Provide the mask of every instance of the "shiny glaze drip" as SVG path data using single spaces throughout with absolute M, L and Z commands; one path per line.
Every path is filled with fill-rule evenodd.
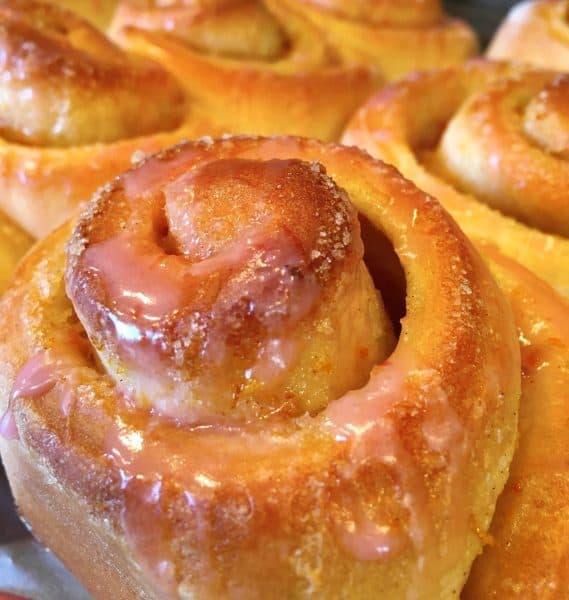
M 401 529 L 392 525 L 380 524 L 373 521 L 367 515 L 354 511 L 351 519 L 337 527 L 336 536 L 342 547 L 358 560 L 367 561 L 372 561 L 386 559 L 403 551 L 407 542 L 407 537 Z
M 175 485 L 181 496 L 187 518 L 186 524 L 192 529 L 193 542 L 200 550 L 201 570 L 207 578 L 210 567 L 212 544 L 211 519 L 219 492 L 222 503 L 226 492 L 230 489 L 231 507 L 245 524 L 256 517 L 255 493 L 246 486 L 247 473 L 258 464 L 265 464 L 264 469 L 275 469 L 282 471 L 292 467 L 299 453 L 291 448 L 288 441 L 283 443 L 287 449 L 281 456 L 272 433 L 254 424 L 229 425 L 225 422 L 215 421 L 197 426 L 179 428 L 174 423 L 165 428 L 163 418 L 150 417 L 142 429 L 132 425 L 128 414 L 118 415 L 106 433 L 104 453 L 119 473 L 119 484 L 124 502 L 120 516 L 120 523 L 129 544 L 147 571 L 147 577 L 160 589 L 161 597 L 180 598 L 177 587 L 181 577 L 176 577 L 176 552 L 169 543 L 172 537 L 164 512 L 164 501 L 172 493 L 171 486 Z M 280 432 L 287 436 L 288 427 Z
M 162 318 L 181 306 L 183 297 L 183 287 L 179 280 L 187 274 L 177 257 L 171 257 L 156 251 L 154 244 L 133 234 L 123 233 L 87 248 L 85 260 L 88 267 L 98 278 L 104 281 L 107 292 L 113 299 L 115 322 L 124 326 L 117 325 L 117 334 L 127 341 L 136 341 L 142 338 L 141 328 Z M 140 326 L 129 327 L 129 323 L 140 323 Z
M 14 413 L 20 400 L 25 399 L 35 400 L 43 397 L 54 389 L 57 385 L 61 384 L 59 403 L 59 409 L 64 416 L 68 416 L 71 409 L 76 399 L 75 389 L 82 379 L 82 370 L 84 363 L 70 352 L 68 347 L 59 351 L 55 349 L 43 350 L 36 353 L 18 370 L 9 397 L 9 406 L 0 421 L 0 434 L 7 439 L 17 439 L 18 435 Z
M 279 332 L 281 322 L 286 319 L 293 323 L 305 317 L 313 308 L 319 295 L 319 286 L 309 278 L 298 281 L 289 266 L 301 263 L 302 259 L 295 247 L 285 236 L 271 240 L 261 228 L 230 244 L 219 252 L 199 262 L 192 263 L 180 256 L 165 255 L 156 251 L 154 246 L 134 236 L 121 234 L 87 249 L 86 261 L 91 271 L 104 281 L 109 295 L 113 298 L 112 322 L 124 357 L 130 357 L 135 364 L 145 364 L 147 349 L 139 344 L 144 340 L 160 342 L 160 335 L 153 330 L 153 326 L 194 301 L 208 281 L 212 282 L 231 277 L 232 273 L 255 272 L 248 282 L 242 282 L 237 276 L 235 287 L 228 283 L 226 292 L 219 295 L 213 311 L 231 312 L 233 304 L 239 302 L 239 297 L 247 298 L 249 314 L 254 314 L 267 328 L 272 328 L 279 337 L 259 348 L 258 365 L 249 367 L 249 375 L 266 372 L 271 364 L 286 370 L 296 357 L 284 332 Z M 218 364 L 225 358 L 223 332 L 214 326 L 202 341 L 204 354 Z M 150 360 L 157 356 L 151 351 Z M 262 376 L 266 381 L 271 377 Z M 294 303 L 289 302 L 294 295 Z
M 53 388 L 57 381 L 58 375 L 58 370 L 55 364 L 51 362 L 45 352 L 40 352 L 30 358 L 18 372 L 10 393 L 8 407 L 0 419 L 0 435 L 7 440 L 14 440 L 19 439 L 19 435 L 15 418 L 14 411 L 17 401 L 21 398 L 37 398 L 48 392 Z
M 395 475 L 401 501 L 409 515 L 408 525 L 374 522 L 367 517 L 362 510 L 354 510 L 353 519 L 343 523 L 338 532 L 338 540 L 352 555 L 361 560 L 378 560 L 401 552 L 410 540 L 417 554 L 417 587 L 426 575 L 423 571 L 423 555 L 427 550 L 425 543 L 434 536 L 434 524 L 429 511 L 428 491 L 422 478 L 420 467 L 403 445 L 396 406 L 404 400 L 409 386 L 422 388 L 423 413 L 421 430 L 425 447 L 430 451 L 444 458 L 449 476 L 450 489 L 454 502 L 464 502 L 460 491 L 463 484 L 460 471 L 465 459 L 466 442 L 464 428 L 450 405 L 437 372 L 432 370 L 417 370 L 410 368 L 416 361 L 401 354 L 374 369 L 370 383 L 361 390 L 352 392 L 330 405 L 326 411 L 326 424 L 337 440 L 351 443 L 350 453 L 354 464 L 364 464 L 371 459 L 378 461 Z M 467 526 L 467 515 L 459 510 L 456 519 L 456 535 L 463 534 Z
M 391 363 L 377 367 L 375 373 L 381 372 L 381 387 L 367 386 L 361 390 L 351 392 L 328 407 L 326 414 L 331 430 L 336 440 L 351 443 L 351 454 L 356 464 L 372 457 L 395 471 L 399 480 L 402 498 L 406 497 L 410 516 L 409 530 L 393 529 L 391 524 L 372 523 L 367 519 L 349 521 L 340 538 L 345 543 L 348 550 L 361 560 L 374 560 L 390 555 L 406 546 L 409 538 L 413 540 L 418 550 L 422 547 L 423 540 L 430 527 L 428 517 L 420 508 L 425 505 L 425 491 L 406 452 L 401 445 L 390 411 L 402 395 L 406 372 L 399 366 Z
M 9 407 L 2 415 L 0 418 L 0 436 L 7 441 L 19 440 L 19 434 L 14 414 L 12 410 Z
M 64 360 L 55 356 L 52 351 L 42 351 L 32 356 L 18 372 L 10 394 L 10 403 L 14 402 L 21 398 L 37 398 L 47 393 L 54 387 L 58 380 L 65 371 L 67 366 Z

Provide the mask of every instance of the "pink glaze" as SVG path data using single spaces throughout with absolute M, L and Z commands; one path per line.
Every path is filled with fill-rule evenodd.
M 59 377 L 58 360 L 53 358 L 50 352 L 41 351 L 31 357 L 17 373 L 10 395 L 10 403 L 22 397 L 36 398 L 45 394 L 51 390 L 55 385 Z
M 152 242 L 129 233 L 122 233 L 89 247 L 85 253 L 85 264 L 102 279 L 113 302 L 117 316 L 127 321 L 140 320 L 151 323 L 170 313 L 181 306 L 183 301 L 183 288 L 181 282 L 185 273 L 185 265 L 182 258 L 168 255 Z
M 354 519 L 342 524 L 336 528 L 336 534 L 342 546 L 353 556 L 359 560 L 367 561 L 376 560 L 402 551 L 405 546 L 405 535 L 401 530 L 388 525 L 383 525 L 375 523 L 365 515 L 354 515 Z
M 400 551 L 410 538 L 418 554 L 418 572 L 421 572 L 421 556 L 425 550 L 425 542 L 432 537 L 434 525 L 429 510 L 428 494 L 418 466 L 402 444 L 393 407 L 404 401 L 408 385 L 417 377 L 425 385 L 423 431 L 426 445 L 433 451 L 446 456 L 452 494 L 456 488 L 464 454 L 464 430 L 440 386 L 440 381 L 434 371 L 413 371 L 408 368 L 411 360 L 393 356 L 389 363 L 375 368 L 367 386 L 360 390 L 352 392 L 329 405 L 325 413 L 328 426 L 339 441 L 351 442 L 351 452 L 355 465 L 375 458 L 393 472 L 398 483 L 400 496 L 409 513 L 409 522 L 407 528 L 393 529 L 390 524 L 374 523 L 367 518 L 356 519 L 346 523 L 338 538 L 347 550 L 361 560 L 377 559 Z
M 133 367 L 155 373 L 158 356 L 152 346 L 154 337 L 160 343 L 155 327 L 178 310 L 189 312 L 198 297 L 201 306 L 215 316 L 214 324 L 203 333 L 204 357 L 214 365 L 221 365 L 226 358 L 226 342 L 227 324 L 243 318 L 235 309 L 245 299 L 249 302 L 250 312 L 276 336 L 261 348 L 257 363 L 249 368 L 249 375 L 268 383 L 275 377 L 285 374 L 297 357 L 296 346 L 284 332 L 284 324 L 289 328 L 309 313 L 317 303 L 322 288 L 311 273 L 299 278 L 292 269 L 303 266 L 303 258 L 294 242 L 286 232 L 271 236 L 261 226 L 254 228 L 209 257 L 194 263 L 189 257 L 168 255 L 156 243 L 125 233 L 87 248 L 85 259 L 86 266 L 100 277 L 107 291 L 109 312 L 116 334 L 121 356 Z M 215 290 L 214 303 L 207 307 L 208 289 Z M 146 396 L 155 398 L 157 390 Z M 128 387 L 134 389 L 132 380 Z
M 173 552 L 168 542 L 169 537 L 163 527 L 161 517 L 162 510 L 160 505 L 162 481 L 150 482 L 141 480 L 133 483 L 132 488 L 127 490 L 124 509 L 121 515 L 121 523 L 129 546 L 136 552 L 144 571 L 145 577 L 153 583 L 161 592 L 161 597 L 170 598 L 178 598 Z M 139 494 L 142 489 L 143 493 Z
M 12 432 L 15 422 L 12 410 L 20 399 L 25 398 L 34 399 L 39 398 L 50 392 L 60 381 L 64 384 L 61 392 L 60 410 L 67 417 L 75 400 L 75 389 L 82 379 L 81 373 L 82 363 L 71 354 L 50 349 L 38 352 L 29 359 L 18 372 L 11 390 L 9 402 L 10 407 L 2 417 L 1 431 L 9 436 Z
M 290 337 L 273 339 L 269 340 L 260 350 L 256 364 L 250 369 L 246 373 L 247 378 L 252 378 L 266 387 L 277 387 L 281 385 L 289 372 L 291 365 L 295 362 L 298 357 L 298 350 L 299 346 L 298 341 Z
M 114 311 L 125 321 L 138 321 L 152 323 L 183 307 L 200 288 L 201 280 L 216 276 L 229 277 L 233 271 L 256 271 L 256 275 L 248 276 L 254 287 L 265 287 L 266 310 L 278 308 L 270 305 L 276 287 L 295 284 L 283 268 L 300 264 L 302 259 L 295 247 L 284 235 L 272 239 L 261 229 L 255 229 L 210 257 L 195 263 L 182 256 L 167 255 L 159 246 L 150 241 L 127 233 L 121 234 L 89 247 L 85 254 L 85 264 L 102 279 L 113 302 Z M 302 296 L 295 313 L 306 314 L 306 306 L 313 304 L 317 289 L 314 283 L 314 289 L 307 299 Z M 244 282 L 241 286 L 245 294 L 248 283 Z M 263 297 L 253 299 L 263 304 Z
M 348 550 L 358 558 L 377 559 L 395 552 L 397 548 L 405 547 L 408 537 L 413 540 L 417 548 L 421 548 L 431 526 L 425 510 L 427 500 L 425 487 L 410 457 L 402 446 L 390 411 L 395 404 L 403 398 L 406 372 L 398 363 L 391 361 L 389 365 L 376 367 L 367 386 L 360 390 L 351 392 L 329 405 L 326 411 L 328 422 L 337 440 L 351 442 L 353 458 L 357 464 L 373 457 L 394 471 L 401 489 L 401 496 L 405 501 L 410 514 L 409 530 L 389 531 L 389 536 L 385 535 L 387 524 L 370 524 L 367 520 L 351 523 L 340 540 L 349 542 Z
M 355 468 L 375 458 L 393 473 L 401 500 L 409 515 L 409 521 L 400 525 L 370 518 L 365 506 L 356 498 L 347 500 L 348 518 L 335 524 L 335 532 L 339 545 L 359 560 L 381 560 L 403 551 L 410 540 L 417 553 L 416 580 L 412 588 L 421 590 L 427 576 L 423 569 L 427 540 L 435 538 L 427 491 L 419 468 L 402 443 L 393 407 L 404 403 L 409 381 L 425 382 L 426 391 L 421 409 L 425 446 L 447 458 L 448 469 L 451 474 L 450 486 L 454 489 L 460 482 L 459 475 L 465 439 L 459 421 L 447 401 L 435 372 L 408 370 L 410 361 L 399 356 L 387 364 L 375 368 L 369 384 L 361 390 L 352 392 L 329 405 L 323 414 L 325 427 L 340 443 L 350 443 L 351 462 L 345 475 L 348 479 Z M 144 431 L 129 426 L 118 418 L 108 433 L 106 454 L 120 471 L 127 502 L 123 516 L 123 525 L 130 543 L 143 558 L 154 581 L 159 581 L 163 589 L 172 589 L 172 550 L 160 540 L 169 539 L 160 528 L 158 517 L 156 530 L 146 528 L 143 536 L 138 534 L 137 522 L 159 510 L 161 493 L 160 482 L 173 481 L 180 486 L 195 517 L 196 536 L 205 518 L 201 510 L 218 488 L 223 488 L 229 480 L 239 481 L 241 472 L 246 473 L 250 464 L 259 467 L 264 462 L 274 470 L 287 469 L 281 462 L 291 460 L 289 453 L 279 454 L 274 432 L 264 433 L 238 427 L 226 427 L 217 422 L 201 427 L 164 429 L 161 420 L 151 421 Z M 244 489 L 243 514 L 254 514 L 255 504 Z M 191 452 L 184 440 L 191 441 Z
M 139 167 L 125 173 L 122 178 L 123 183 L 126 196 L 132 200 L 143 195 L 149 195 L 157 192 L 164 186 L 167 181 L 172 180 L 183 171 L 187 169 L 187 163 L 191 162 L 193 158 L 197 158 L 204 152 L 204 148 L 196 148 L 186 147 L 176 155 L 165 160 L 161 160 L 157 158 L 152 158 Z
M 232 242 L 225 247 L 209 257 L 191 264 L 191 274 L 198 278 L 204 278 L 209 277 L 217 273 L 221 273 L 245 266 L 255 253 L 265 249 L 271 243 L 267 231 L 260 227 L 256 228 L 252 228 L 247 232 L 238 240 Z M 294 264 L 299 261 L 298 252 L 293 258 Z
M 14 414 L 12 410 L 8 408 L 3 414 L 0 418 L 0 436 L 7 441 L 11 441 L 19 439 L 19 434 Z

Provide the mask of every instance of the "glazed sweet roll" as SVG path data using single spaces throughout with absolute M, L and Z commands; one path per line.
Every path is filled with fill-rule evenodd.
M 494 59 L 519 61 L 543 68 L 555 69 L 563 71 L 569 71 L 569 24 L 568 20 L 569 4 L 566 0 L 527 0 L 516 5 L 508 15 L 494 36 L 487 51 L 487 56 Z
M 0 4 L 0 62 L 3 74 L 0 90 L 2 101 L 2 117 L 0 125 L 0 207 L 34 236 L 42 235 L 64 220 L 79 202 L 87 199 L 103 183 L 130 165 L 133 154 L 157 149 L 210 127 L 191 113 L 187 97 L 172 76 L 156 63 L 125 53 L 88 24 L 71 13 L 52 5 L 30 0 L 2 0 Z
M 379 74 L 366 67 L 343 63 L 316 28 L 294 10 L 279 0 L 247 0 L 243 1 L 225 0 L 162 2 L 158 0 L 144 4 L 131 0 L 123 0 L 117 9 L 111 29 L 114 37 L 127 47 L 159 61 L 180 80 L 201 111 L 224 131 L 232 133 L 275 134 L 283 133 L 309 136 L 329 140 L 337 140 L 347 120 L 356 108 L 380 83 Z
M 520 363 L 517 335 L 508 305 L 477 253 L 442 207 L 390 168 L 358 150 L 299 138 L 236 138 L 182 144 L 155 156 L 114 180 L 94 197 L 75 225 L 68 223 L 35 247 L 0 306 L 0 325 L 10 335 L 0 343 L 3 435 L 0 446 L 17 503 L 33 529 L 66 563 L 97 598 L 304 598 L 311 597 L 456 598 L 480 546 L 506 478 L 516 439 Z
M 465 22 L 445 16 L 440 0 L 407 0 L 396 2 L 389 0 L 284 0 L 285 4 L 298 11 L 314 24 L 330 44 L 346 62 L 356 62 L 376 66 L 386 80 L 395 80 L 412 71 L 460 64 L 477 53 L 478 45 L 475 33 Z
M 424 190 L 436 196 L 457 220 L 466 233 L 474 238 L 489 241 L 549 282 L 563 295 L 569 295 L 569 201 L 564 191 L 569 187 L 569 166 L 567 162 L 569 133 L 566 108 L 569 104 L 569 81 L 566 75 L 550 71 L 541 71 L 503 63 L 474 61 L 461 68 L 428 72 L 411 77 L 380 92 L 355 115 L 344 136 L 346 143 L 354 143 L 392 164 Z

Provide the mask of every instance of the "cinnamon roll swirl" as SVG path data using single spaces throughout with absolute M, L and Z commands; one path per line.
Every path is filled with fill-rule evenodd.
M 393 163 L 420 186 L 436 194 L 477 243 L 510 302 L 518 330 L 522 359 L 522 395 L 520 403 L 520 437 L 506 488 L 498 502 L 497 509 L 482 555 L 476 560 L 463 594 L 464 599 L 497 598 L 507 600 L 517 598 L 560 600 L 566 597 L 569 553 L 567 518 L 569 507 L 569 466 L 565 458 L 567 454 L 566 416 L 569 409 L 569 338 L 567 329 L 569 306 L 564 298 L 541 279 L 524 267 L 522 263 L 557 287 L 558 293 L 569 295 L 569 243 L 567 239 L 567 168 L 565 143 L 567 88 L 565 74 L 525 69 L 502 63 L 472 63 L 462 71 L 440 71 L 422 74 L 385 90 L 360 112 L 346 136 Z M 485 203 L 498 207 L 502 213 L 489 208 Z M 505 216 L 505 212 L 516 216 L 517 221 Z
M 1 0 L 0 5 L 0 65 L 3 74 L 0 89 L 2 115 L 0 126 L 0 208 L 33 235 L 42 236 L 66 217 L 80 201 L 87 200 L 95 190 L 118 172 L 128 167 L 135 152 L 153 151 L 197 132 L 207 124 L 190 112 L 184 92 L 171 75 L 154 62 L 127 54 L 78 17 L 53 5 L 33 0 Z
M 440 205 L 388 167 L 358 150 L 299 138 L 237 138 L 182 144 L 153 157 L 113 181 L 93 198 L 75 226 L 71 222 L 53 233 L 30 254 L 0 306 L 0 325 L 8 334 L 0 343 L 2 428 L 0 448 L 19 507 L 38 536 L 45 540 L 98 598 L 292 598 L 321 597 L 451 598 L 460 590 L 489 523 L 515 445 L 520 364 L 516 333 L 508 305 L 478 254 Z M 403 315 L 398 342 L 392 328 Z
M 569 185 L 569 166 L 567 162 L 569 83 L 567 76 L 556 72 L 535 70 L 505 63 L 474 61 L 461 68 L 428 72 L 413 76 L 378 93 L 354 116 L 344 136 L 346 143 L 354 143 L 392 164 L 420 187 L 438 198 L 470 237 L 493 242 L 504 253 L 514 258 L 554 286 L 562 295 L 569 296 L 569 202 L 565 191 Z
M 123 0 L 117 9 L 111 29 L 112 35 L 128 48 L 159 61 L 182 82 L 188 94 L 204 114 L 225 132 L 257 134 L 292 134 L 334 140 L 338 138 L 347 120 L 356 108 L 381 82 L 379 74 L 364 66 L 343 63 L 318 30 L 292 8 L 280 0 L 198 0 L 170 2 L 154 1 L 142 5 L 132 0 Z
M 475 33 L 465 22 L 446 16 L 440 0 L 406 0 L 395 2 L 384 0 L 283 0 L 286 4 L 298 10 L 316 26 L 329 43 L 340 55 L 344 61 L 361 63 L 376 66 L 387 81 L 397 79 L 410 72 L 429 68 L 450 66 L 460 64 L 477 53 L 478 45 Z

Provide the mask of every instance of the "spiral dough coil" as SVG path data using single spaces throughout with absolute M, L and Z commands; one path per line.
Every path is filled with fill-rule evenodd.
M 99 186 L 130 165 L 132 157 L 152 151 L 212 128 L 210 123 L 192 112 L 189 100 L 176 80 L 155 62 L 127 54 L 90 25 L 75 15 L 56 6 L 38 1 L 6 0 L 0 2 L 0 61 L 3 74 L 0 90 L 2 113 L 0 128 L 0 207 L 15 221 L 34 236 L 43 235 L 65 219 L 81 201 L 86 201 Z
M 422 73 L 386 88 L 369 101 L 352 119 L 343 138 L 345 142 L 357 144 L 396 167 L 419 186 L 439 199 L 469 236 L 496 244 L 503 253 L 514 258 L 546 280 L 563 295 L 569 295 L 569 243 L 568 239 L 569 205 L 564 191 L 569 183 L 569 165 L 567 161 L 568 128 L 566 106 L 569 101 L 569 89 L 566 75 L 550 71 L 535 70 L 517 65 L 479 60 L 459 68 Z

